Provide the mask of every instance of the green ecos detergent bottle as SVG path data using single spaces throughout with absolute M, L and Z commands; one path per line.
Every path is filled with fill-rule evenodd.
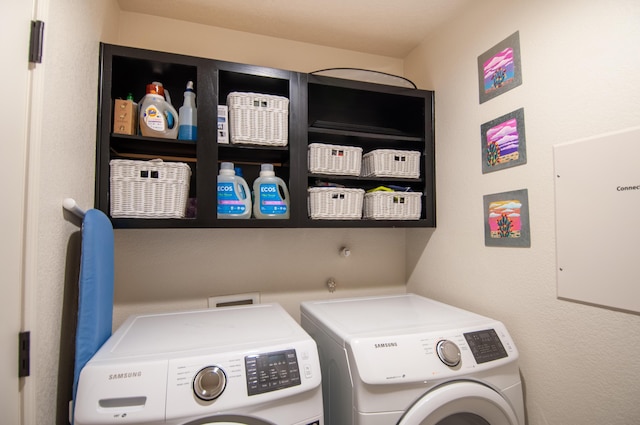
M 290 214 L 289 209 L 289 192 L 283 180 L 275 176 L 274 168 L 272 164 L 262 164 L 259 176 L 253 183 L 254 197 L 254 201 L 253 212 L 255 217 L 259 219 L 288 219 Z
M 178 113 L 172 105 L 168 91 L 164 90 L 162 83 L 156 82 L 146 85 L 146 94 L 140 102 L 139 113 L 139 120 L 140 130 L 143 136 L 152 137 L 176 139 L 178 134 Z M 165 101 L 165 92 L 167 97 Z
M 234 219 L 247 219 L 251 217 L 252 205 L 250 193 L 250 189 L 246 182 L 241 176 L 237 176 L 234 168 L 234 164 L 230 162 L 223 162 L 217 179 L 217 217 L 223 219 L 227 218 Z

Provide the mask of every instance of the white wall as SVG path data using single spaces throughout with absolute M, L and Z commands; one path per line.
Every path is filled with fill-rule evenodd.
M 333 67 L 353 67 L 371 69 L 394 74 L 403 74 L 403 61 L 400 59 L 310 44 L 247 33 L 176 20 L 122 11 L 119 18 L 119 31 L 118 44 L 129 46 L 249 64 L 302 72 L 308 72 Z
M 86 209 L 93 204 L 99 41 L 302 71 L 337 66 L 358 66 L 396 73 L 401 73 L 402 60 L 315 46 L 190 24 L 182 22 L 120 12 L 115 0 L 87 2 L 77 0 L 39 1 L 37 18 L 45 21 L 44 52 L 43 62 L 37 69 L 33 131 L 30 139 L 25 274 L 25 328 L 31 331 L 31 376 L 23 381 L 24 423 L 29 425 L 66 424 L 71 386 L 76 293 L 79 256 L 79 231 L 62 209 L 62 199 L 72 197 Z M 115 327 L 130 313 L 206 307 L 206 297 L 248 291 L 260 291 L 264 302 L 278 301 L 293 315 L 297 317 L 300 299 L 356 295 L 362 291 L 369 293 L 396 293 L 404 290 L 405 275 L 403 251 L 406 236 L 402 229 L 354 230 L 286 230 L 260 229 L 239 231 L 206 229 L 192 230 L 116 230 L 116 307 L 114 313 Z M 349 244 L 353 254 L 349 259 L 339 258 L 338 250 L 342 244 Z M 336 278 L 338 289 L 333 295 L 326 291 L 325 283 L 328 277 Z M 269 257 L 274 248 L 282 254 Z M 376 267 L 371 267 L 370 258 L 376 259 Z
M 552 145 L 639 125 L 640 113 L 640 3 L 634 0 L 592 1 L 581 0 L 510 2 L 487 0 L 470 9 L 406 58 L 406 77 L 436 91 L 437 230 L 408 231 L 407 256 L 408 290 L 503 320 L 519 348 L 530 425 L 561 424 L 631 424 L 640 421 L 640 356 L 640 315 L 556 299 L 553 163 Z M 531 248 L 490 248 L 484 246 L 483 220 L 483 195 L 528 187 L 531 219 Z M 484 175 L 481 170 L 480 125 L 520 107 L 524 107 L 528 164 Z M 477 56 L 517 30 L 520 34 L 524 84 L 481 105 L 478 100 Z M 614 156 L 603 155 L 603 161 L 614 160 Z
M 555 299 L 552 144 L 639 124 L 637 100 L 640 90 L 637 53 L 639 10 L 636 1 L 501 2 L 486 0 L 415 51 L 406 61 L 406 75 L 424 88 L 436 88 L 438 208 L 438 230 L 409 230 L 406 249 L 408 289 L 504 320 L 520 348 L 531 424 L 627 424 L 637 422 L 640 413 L 635 394 L 640 394 L 638 316 Z M 33 301 L 27 314 L 32 336 L 32 376 L 27 382 L 31 396 L 29 424 L 51 424 L 66 416 L 64 394 L 54 399 L 67 349 L 60 336 L 68 331 L 62 309 L 73 264 L 65 264 L 77 251 L 76 228 L 62 219 L 61 199 L 73 195 L 83 206 L 92 204 L 98 41 L 103 41 L 304 71 L 333 66 L 357 66 L 401 74 L 403 63 L 394 59 L 308 45 L 120 13 L 114 1 L 88 2 L 68 0 L 54 3 L 46 20 L 45 48 L 46 90 L 41 97 L 42 139 L 30 161 L 30 207 L 37 221 L 29 223 L 27 294 Z M 404 290 L 405 272 L 403 261 L 404 230 L 286 230 L 274 235 L 273 229 L 232 231 L 231 230 L 140 230 L 116 232 L 118 317 L 141 309 L 161 310 L 204 305 L 204 297 L 231 292 L 234 273 L 241 273 L 244 291 L 265 288 L 262 273 L 223 267 L 234 251 L 241 250 L 255 257 L 269 247 L 295 248 L 298 264 L 293 270 L 272 271 L 264 301 L 281 300 L 293 312 L 299 299 L 329 296 L 322 286 L 327 275 L 334 275 L 340 287 L 335 296 Z M 484 248 L 482 225 L 482 195 L 522 187 L 529 188 L 533 233 L 531 249 Z M 483 177 L 480 166 L 480 124 L 521 106 L 525 108 L 529 164 Z M 476 56 L 516 30 L 521 31 L 524 85 L 481 106 L 477 103 Z M 335 252 L 344 241 L 352 243 L 354 266 L 345 267 Z M 175 256 L 176 270 L 157 264 Z M 492 265 L 498 255 L 504 266 L 498 275 Z M 188 28 L 205 37 L 196 45 Z M 175 287 L 185 288 L 185 297 L 177 300 Z M 211 261 L 211 270 L 202 269 L 201 261 Z M 246 250 L 249 239 L 260 243 Z M 186 286 L 183 278 L 196 278 Z
M 30 140 L 28 166 L 26 263 L 25 268 L 25 329 L 31 330 L 31 376 L 24 381 L 25 423 L 41 425 L 58 423 L 62 425 L 68 416 L 67 404 L 71 397 L 72 355 L 70 323 L 74 323 L 70 304 L 77 282 L 73 275 L 77 270 L 78 255 L 76 235 L 79 228 L 63 219 L 62 200 L 66 197 L 74 197 L 82 206 L 91 206 L 93 202 L 98 65 L 98 44 L 100 40 L 114 40 L 118 8 L 112 0 L 89 2 L 76 0 L 38 2 L 38 19 L 45 21 L 43 64 L 37 65 L 34 76 L 33 121 Z
M 401 229 L 236 229 L 127 230 L 116 230 L 116 277 L 114 326 L 118 325 L 130 314 L 146 311 L 164 311 L 187 308 L 206 308 L 207 297 L 250 292 L 260 292 L 262 302 L 279 301 L 290 314 L 298 318 L 300 300 L 328 297 L 351 296 L 363 292 L 383 293 L 404 291 L 405 275 L 404 259 L 405 231 Z M 402 73 L 403 62 L 397 59 L 279 39 L 175 20 L 125 12 L 120 12 L 118 44 L 136 47 L 305 72 L 337 66 L 349 66 L 373 69 L 398 74 Z M 336 280 L 339 289 L 331 295 L 327 290 L 326 282 L 331 276 Z M 352 255 L 346 259 L 337 255 L 342 245 L 351 247 Z

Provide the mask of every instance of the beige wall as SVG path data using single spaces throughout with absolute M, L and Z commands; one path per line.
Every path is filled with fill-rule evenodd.
M 553 164 L 552 145 L 640 124 L 640 56 L 636 53 L 640 40 L 640 2 L 628 0 L 605 2 L 590 0 L 507 2 L 488 0 L 479 3 L 406 58 L 406 76 L 436 91 L 436 112 L 438 223 L 437 230 L 408 232 L 407 255 L 408 290 L 504 320 L 519 349 L 530 425 L 563 424 L 631 424 L 640 421 L 640 356 L 640 315 L 561 300 L 556 298 Z M 531 218 L 531 248 L 489 248 L 484 246 L 482 195 L 528 187 Z M 484 175 L 481 173 L 480 124 L 524 106 L 528 164 Z M 476 64 L 478 55 L 517 30 L 520 34 L 523 70 L 523 85 L 483 104 L 479 105 Z

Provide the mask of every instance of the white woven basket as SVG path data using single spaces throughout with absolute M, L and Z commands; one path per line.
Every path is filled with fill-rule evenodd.
M 364 189 L 321 187 L 308 188 L 308 207 L 309 217 L 313 219 L 340 220 L 346 220 L 361 219 L 364 194 Z
M 338 175 L 347 175 L 360 176 L 362 161 L 362 148 L 358 147 L 333 145 L 318 143 L 311 143 L 308 147 L 308 170 L 312 173 Z
M 370 152 L 363 155 L 362 176 L 367 177 L 388 177 L 411 178 L 420 178 L 420 152 L 416 151 L 409 151 L 386 149 L 379 149 Z
M 179 162 L 164 162 L 159 159 L 149 161 L 115 160 L 110 160 L 110 216 L 116 218 L 184 218 L 189 189 L 191 170 L 187 164 Z
M 246 92 L 231 92 L 227 98 L 227 103 L 229 115 L 230 135 L 230 143 L 275 146 L 286 146 L 288 142 L 288 109 L 289 101 L 286 97 Z
M 421 201 L 422 193 L 418 192 L 399 192 L 377 191 L 364 194 L 364 198 L 363 217 L 367 219 L 382 220 L 419 220 L 421 213 Z

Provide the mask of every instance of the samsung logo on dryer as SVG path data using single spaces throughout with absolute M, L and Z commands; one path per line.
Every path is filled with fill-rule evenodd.
M 141 377 L 143 372 L 139 371 L 130 371 L 128 372 L 109 374 L 108 380 L 116 380 L 134 378 Z
M 397 342 L 384 342 L 382 343 L 375 343 L 374 346 L 376 349 L 381 348 L 391 348 L 398 347 L 398 346 Z

